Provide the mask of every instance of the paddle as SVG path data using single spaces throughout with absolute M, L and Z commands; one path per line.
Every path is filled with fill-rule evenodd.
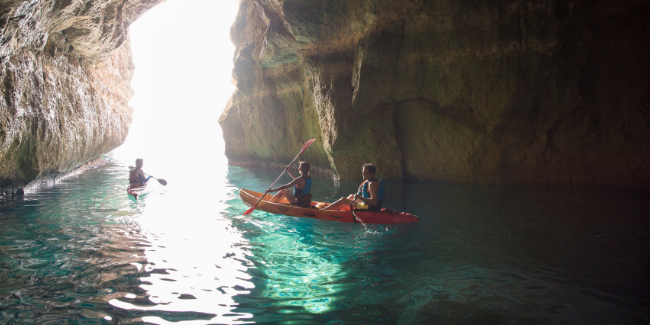
M 298 154 L 291 162 L 288 166 L 291 166 L 300 155 L 316 140 L 314 139 L 310 139 L 302 146 L 301 150 Z M 265 196 L 267 192 L 265 192 L 255 204 L 249 209 L 243 213 L 243 215 L 247 215 L 251 213 Z M 278 178 L 275 180 L 267 190 L 267 191 L 271 189 L 280 178 L 285 174 L 286 170 L 286 168 L 285 168 Z
M 357 210 L 355 205 L 356 199 L 350 203 L 350 211 L 352 212 L 353 218 L 353 223 L 357 223 L 358 222 L 364 224 L 365 224 L 357 215 L 355 211 Z
M 352 212 L 353 218 L 353 223 L 356 223 L 358 218 L 355 212 L 355 208 L 354 206 L 355 200 L 353 200 L 350 204 L 350 211 Z
M 161 185 L 165 186 L 167 185 L 167 181 L 163 179 L 159 178 L 156 178 L 152 176 L 147 174 L 149 176 L 151 176 L 151 178 L 156 179 Z
M 151 177 L 152 178 L 157 180 L 161 185 L 165 186 L 167 185 L 167 181 L 163 179 L 156 178 L 150 175 L 146 174 L 144 174 Z M 136 167 L 130 166 L 129 165 L 129 169 L 133 169 Z

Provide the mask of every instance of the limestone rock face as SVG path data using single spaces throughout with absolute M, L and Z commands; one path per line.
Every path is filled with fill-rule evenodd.
M 227 155 L 231 163 L 287 163 L 298 152 L 303 141 L 312 138 L 318 139 L 303 157 L 316 166 L 328 168 L 343 179 L 360 179 L 362 163 L 372 162 L 378 165 L 378 176 L 389 179 L 409 179 L 468 183 L 591 186 L 650 188 L 650 45 L 648 41 L 650 2 L 641 0 L 511 1 L 482 0 L 458 1 L 434 0 L 243 0 L 230 36 L 236 47 L 233 79 L 238 87 L 220 121 L 223 128 Z
M 5 195 L 34 181 L 51 179 L 71 171 L 122 144 L 127 134 L 132 111 L 127 102 L 134 95 L 129 83 L 134 69 L 128 39 L 128 26 L 145 11 L 162 0 L 117 1 L 111 0 L 43 0 L 39 1 L 7 1 L 0 3 L 0 146 L 0 188 Z

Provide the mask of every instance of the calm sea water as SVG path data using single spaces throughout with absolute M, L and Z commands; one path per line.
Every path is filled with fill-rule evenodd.
M 387 206 L 419 215 L 421 222 L 415 225 L 369 225 L 329 222 L 274 215 L 258 211 L 247 217 L 240 216 L 248 208 L 237 198 L 239 188 L 265 190 L 281 171 L 277 170 L 254 170 L 217 164 L 200 170 L 189 168 L 158 175 L 170 183 L 164 187 L 152 180 L 149 193 L 136 202 L 128 198 L 125 191 L 129 163 L 113 157 L 108 165 L 27 194 L 24 199 L 2 203 L 0 214 L 0 323 L 105 324 L 159 323 L 224 324 L 253 323 L 308 324 L 650 324 L 650 249 L 647 195 L 639 193 L 560 189 L 513 189 L 417 183 L 387 182 Z M 353 192 L 358 184 L 352 182 L 334 183 L 330 178 L 315 175 L 313 190 L 316 200 L 330 201 Z

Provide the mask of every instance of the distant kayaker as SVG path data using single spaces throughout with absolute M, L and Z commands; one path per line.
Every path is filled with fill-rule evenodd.
M 348 206 L 353 202 L 357 203 L 356 208 L 359 209 L 366 209 L 370 211 L 381 211 L 382 206 L 385 198 L 385 187 L 383 179 L 375 178 L 376 166 L 373 164 L 368 163 L 368 164 L 363 165 L 362 173 L 364 181 L 359 187 L 358 192 L 350 195 L 346 198 L 342 198 L 331 204 L 322 208 L 322 210 L 335 210 L 343 206 Z
M 145 186 L 148 181 L 152 178 L 152 176 L 146 177 L 142 169 L 143 163 L 143 159 L 136 159 L 136 167 L 131 169 L 129 173 L 129 179 L 130 187 L 134 187 Z
M 310 169 L 310 164 L 305 161 L 301 161 L 299 167 L 300 177 L 295 177 L 290 170 L 290 166 L 286 166 L 285 168 L 288 173 L 293 179 L 293 181 L 285 185 L 280 186 L 274 189 L 268 189 L 265 193 L 280 191 L 276 195 L 271 198 L 269 202 L 279 202 L 284 197 L 293 205 L 297 205 L 301 207 L 311 207 L 311 193 L 310 193 L 312 181 L 309 175 Z M 288 188 L 294 187 L 293 194 Z

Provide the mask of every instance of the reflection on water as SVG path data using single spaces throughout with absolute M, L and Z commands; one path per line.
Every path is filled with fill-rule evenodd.
M 339 324 L 358 323 L 381 324 L 490 324 L 513 323 L 539 324 L 650 323 L 648 205 L 640 193 L 615 193 L 600 191 L 504 189 L 419 183 L 387 182 L 388 206 L 417 214 L 422 221 L 415 225 L 358 225 L 273 215 L 260 211 L 241 217 L 246 208 L 237 197 L 238 188 L 265 189 L 277 176 L 275 170 L 253 170 L 216 164 L 198 179 L 190 178 L 182 168 L 161 168 L 161 162 L 145 161 L 145 169 L 169 180 L 167 188 L 152 182 L 149 195 L 133 203 L 124 192 L 129 163 L 114 157 L 110 164 L 67 180 L 53 187 L 37 190 L 20 200 L 1 203 L 0 221 L 0 323 L 167 323 L 226 324 L 249 323 Z M 356 182 L 335 183 L 315 174 L 313 191 L 319 200 L 330 201 L 354 191 Z

